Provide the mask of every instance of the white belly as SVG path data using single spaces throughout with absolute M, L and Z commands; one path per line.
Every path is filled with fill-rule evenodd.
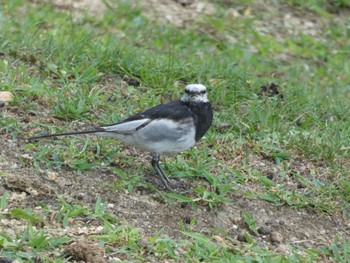
M 154 120 L 144 127 L 127 134 L 122 134 L 117 132 L 100 132 L 95 134 L 102 136 L 117 138 L 126 144 L 135 146 L 141 149 L 158 154 L 171 154 L 180 152 L 188 149 L 195 144 L 195 130 L 192 119 L 187 119 L 179 123 L 165 119 L 161 119 L 159 120 Z

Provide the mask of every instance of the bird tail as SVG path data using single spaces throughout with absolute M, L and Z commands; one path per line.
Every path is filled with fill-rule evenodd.
M 100 132 L 104 132 L 105 130 L 103 128 L 99 128 L 99 127 L 94 130 L 81 131 L 73 132 L 56 133 L 54 134 L 46 134 L 38 136 L 28 138 L 29 141 L 33 141 L 38 139 L 45 138 L 55 137 L 64 136 L 76 135 L 83 134 L 92 134 Z

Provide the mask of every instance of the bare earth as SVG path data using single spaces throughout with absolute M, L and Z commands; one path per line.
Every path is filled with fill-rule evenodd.
M 38 171 L 30 161 L 30 156 L 24 154 L 25 141 L 13 141 L 10 134 L 1 134 L 0 147 L 0 171 L 0 196 L 5 191 L 9 191 L 9 199 L 7 209 L 31 207 L 40 213 L 39 202 L 44 202 L 52 210 L 59 209 L 58 195 L 65 195 L 78 200 L 86 206 L 93 208 L 99 195 L 108 205 L 107 212 L 139 229 L 145 239 L 161 230 L 163 236 L 179 237 L 180 223 L 187 224 L 195 218 L 193 230 L 205 233 L 214 233 L 222 229 L 236 240 L 230 241 L 238 245 L 242 240 L 242 232 L 247 229 L 242 216 L 242 211 L 247 211 L 256 220 L 256 224 L 262 233 L 254 239 L 260 244 L 268 246 L 277 252 L 286 253 L 290 251 L 289 245 L 311 248 L 327 245 L 338 238 L 339 242 L 350 239 L 350 221 L 340 215 L 317 214 L 310 209 L 301 209 L 285 205 L 278 206 L 262 200 L 250 199 L 241 195 L 242 189 L 230 197 L 232 203 L 226 204 L 215 210 L 210 210 L 204 206 L 194 208 L 190 205 L 166 203 L 158 194 L 150 190 L 139 189 L 130 194 L 120 190 L 110 190 L 107 186 L 116 180 L 116 176 L 108 170 L 95 170 L 86 172 L 78 176 L 69 169 Z M 97 246 L 98 241 L 87 240 L 86 236 L 102 232 L 100 222 L 73 219 L 65 230 L 52 216 L 52 221 L 46 222 L 44 227 L 54 234 L 68 234 L 77 242 L 67 245 L 65 250 L 67 254 L 75 255 L 77 260 L 88 262 L 108 262 L 109 255 L 105 255 Z M 201 15 L 210 14 L 215 11 L 211 3 L 195 1 L 189 5 L 182 5 L 175 0 L 152 1 L 140 1 L 146 16 L 173 24 L 180 27 L 191 26 L 191 21 Z M 288 37 L 288 27 L 306 31 L 315 36 L 321 29 L 317 23 L 316 18 L 287 10 L 284 5 L 272 9 L 272 14 L 276 16 L 273 20 L 266 18 L 255 24 L 262 32 L 274 30 L 276 38 Z M 59 9 L 71 9 L 75 15 L 79 16 L 81 10 L 90 10 L 93 14 L 102 15 L 105 8 L 102 0 L 90 1 L 86 0 L 78 1 L 54 0 Z M 291 161 L 291 165 L 308 177 L 312 177 L 311 170 L 317 169 L 321 177 L 328 172 L 322 164 L 308 163 L 297 159 Z M 277 165 L 259 156 L 251 155 L 248 164 L 265 173 L 279 169 Z M 18 219 L 2 219 L 0 223 L 0 227 L 11 233 L 27 227 Z M 22 122 L 37 118 L 9 107 L 1 109 L 5 114 Z M 143 157 L 136 163 L 129 166 L 137 166 L 141 164 L 141 160 L 149 157 L 131 148 L 130 153 Z M 239 154 L 235 160 L 222 160 L 227 164 L 234 168 L 239 166 Z M 143 173 L 157 182 L 149 166 L 145 166 Z M 297 188 L 292 177 L 279 182 Z M 252 182 L 251 188 L 242 190 L 258 192 L 262 190 Z M 261 1 L 257 1 L 256 8 L 269 8 Z M 241 15 L 237 10 L 231 10 L 233 15 Z M 183 182 L 191 186 L 190 180 Z M 91 249 L 81 249 L 91 245 Z M 278 12 L 281 8 L 285 12 Z M 239 185 L 235 187 L 248 187 Z

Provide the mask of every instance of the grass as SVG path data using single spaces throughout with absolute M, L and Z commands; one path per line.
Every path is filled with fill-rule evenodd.
M 32 156 L 31 165 L 39 170 L 67 168 L 79 175 L 87 170 L 108 169 L 117 157 L 120 161 L 119 166 L 110 168 L 121 179 L 107 189 L 127 190 L 130 194 L 140 188 L 151 188 L 165 201 L 173 204 L 190 203 L 194 208 L 205 207 L 217 211 L 231 201 L 233 193 L 255 199 L 266 200 L 277 206 L 285 205 L 311 209 L 319 213 L 340 213 L 348 216 L 350 196 L 349 172 L 350 100 L 350 33 L 348 29 L 349 19 L 334 22 L 332 12 L 349 6 L 348 1 L 334 1 L 331 12 L 326 1 L 283 1 L 293 8 L 309 8 L 312 15 L 323 18 L 323 29 L 314 36 L 300 32 L 279 41 L 272 32 L 261 34 L 253 24 L 263 15 L 254 9 L 252 15 L 236 18 L 224 11 L 225 6 L 217 5 L 216 15 L 199 17 L 188 29 L 181 29 L 168 24 L 155 23 L 144 16 L 141 9 L 131 8 L 125 3 L 112 8 L 101 19 L 85 14 L 76 19 L 68 10 L 59 10 L 48 3 L 30 4 L 22 0 L 11 0 L 0 3 L 0 89 L 11 91 L 15 96 L 10 106 L 17 108 L 18 115 L 1 112 L 0 134 L 10 134 L 12 139 L 31 136 L 41 131 L 60 132 L 94 124 L 101 125 L 116 122 L 137 111 L 181 96 L 183 83 L 200 82 L 207 85 L 215 113 L 215 120 L 212 128 L 196 148 L 174 158 L 166 158 L 163 163 L 166 171 L 197 185 L 189 194 L 164 193 L 144 183 L 143 174 L 147 168 L 141 165 L 135 168 L 132 163 L 139 162 L 136 157 L 121 153 L 123 146 L 110 139 L 82 138 L 59 138 L 52 142 L 27 143 L 23 151 Z M 238 245 L 231 240 L 229 235 L 204 234 L 191 230 L 183 230 L 178 239 L 157 235 L 143 240 L 139 230 L 106 213 L 106 206 L 98 198 L 94 208 L 66 200 L 62 197 L 57 199 L 60 205 L 56 219 L 63 228 L 69 227 L 71 218 L 86 218 L 103 223 L 103 234 L 92 236 L 107 251 L 114 255 L 121 255 L 130 260 L 141 260 L 147 258 L 180 260 L 190 262 L 212 261 L 309 262 L 320 260 L 323 256 L 335 261 L 344 262 L 349 255 L 349 243 L 337 244 L 316 249 L 292 249 L 291 254 L 279 254 L 258 245 L 255 239 L 256 230 L 254 218 L 246 211 L 243 216 L 250 232 L 246 232 L 247 245 Z M 7 210 L 7 191 L 0 200 L 0 219 L 27 221 L 27 227 L 10 235 L 0 231 L 0 253 L 5 257 L 30 262 L 38 257 L 48 262 L 64 262 L 62 248 L 71 239 L 63 233 L 58 239 L 49 229 L 40 228 L 40 223 L 47 221 L 53 209 L 44 204 L 41 212 L 19 208 Z M 249 158 L 256 156 L 271 163 L 273 179 L 253 165 Z M 281 94 L 274 96 L 260 96 L 261 87 L 273 82 L 280 86 Z M 312 166 L 307 174 L 292 165 L 299 156 Z M 34 121 L 26 122 L 17 117 L 26 112 L 35 112 Z M 126 76 L 140 82 L 140 86 L 126 86 L 122 80 Z M 283 184 L 284 179 L 304 186 L 296 189 Z M 248 8 L 252 1 L 237 4 L 238 10 Z M 241 190 L 251 184 L 258 185 L 258 191 Z M 58 254 L 50 255 L 49 251 L 56 250 Z M 50 119 L 55 119 L 58 123 L 53 125 Z M 234 161 L 243 156 L 238 163 Z

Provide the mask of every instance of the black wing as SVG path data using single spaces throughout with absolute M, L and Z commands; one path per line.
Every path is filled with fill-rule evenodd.
M 166 119 L 180 120 L 186 118 L 192 117 L 192 114 L 188 107 L 185 103 L 180 100 L 176 100 L 178 101 L 173 101 L 165 104 L 161 104 L 148 109 L 131 116 L 124 120 L 120 122 L 119 123 L 123 123 L 126 122 L 130 121 L 143 119 L 148 118 L 152 120 L 155 119 L 165 118 Z M 112 126 L 118 124 L 117 122 L 116 124 L 105 126 L 104 127 Z

